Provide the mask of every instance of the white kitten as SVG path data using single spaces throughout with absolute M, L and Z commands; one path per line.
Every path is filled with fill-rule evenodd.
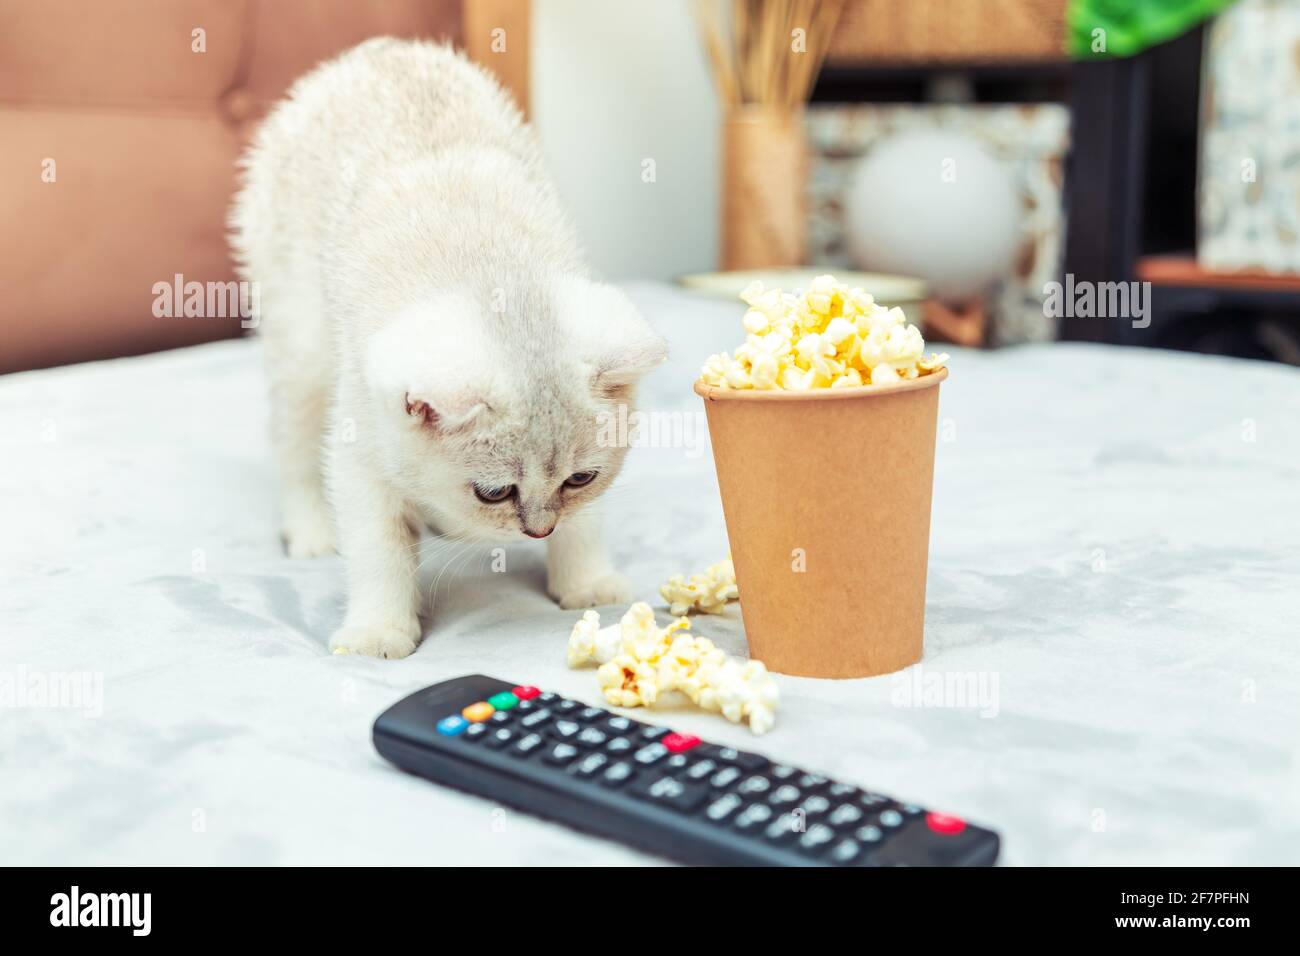
M 610 566 L 591 504 L 614 480 L 626 450 L 597 442 L 599 414 L 629 400 L 637 379 L 664 359 L 666 347 L 619 291 L 590 280 L 573 230 L 544 171 L 538 145 L 507 96 L 487 73 L 443 46 L 377 38 L 304 76 L 268 118 L 245 157 L 246 180 L 232 211 L 233 244 L 246 278 L 258 282 L 270 386 L 274 440 L 282 482 L 284 535 L 291 556 L 324 554 L 334 547 L 334 527 L 347 565 L 349 607 L 330 648 L 393 658 L 411 654 L 420 636 L 417 542 L 424 526 L 469 539 L 548 537 L 548 589 L 566 608 L 627 601 L 627 583 Z

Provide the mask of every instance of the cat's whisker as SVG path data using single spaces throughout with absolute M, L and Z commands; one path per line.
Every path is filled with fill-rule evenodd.
M 450 566 L 470 545 L 466 542 L 460 542 L 452 555 L 442 566 L 431 582 L 427 595 L 427 603 L 431 608 L 435 603 L 437 588 L 442 577 Z
M 451 540 L 427 554 L 417 564 L 417 573 L 430 563 L 444 558 L 448 561 L 452 560 L 468 543 L 461 540 Z
M 471 539 L 465 539 L 455 553 L 443 566 L 432 583 L 429 594 L 430 603 L 435 602 L 437 595 L 437 588 L 442 578 L 450 572 L 449 585 L 460 573 L 464 569 L 464 565 L 481 551 L 476 547 L 487 543 Z

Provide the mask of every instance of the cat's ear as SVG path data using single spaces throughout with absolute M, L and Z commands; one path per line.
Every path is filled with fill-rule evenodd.
M 590 370 L 594 389 L 604 392 L 620 390 L 636 383 L 643 375 L 662 364 L 667 358 L 667 344 L 652 328 L 622 291 L 612 286 L 576 277 L 567 277 L 558 283 L 557 294 L 560 321 L 575 344 L 578 359 Z
M 491 370 L 485 366 L 468 330 L 469 323 L 456 320 L 455 314 L 465 306 L 452 298 L 403 312 L 373 336 L 368 347 L 365 378 L 374 401 L 398 414 L 406 414 L 413 422 L 435 434 L 448 435 L 462 432 L 481 422 L 491 410 Z
M 469 428 L 488 407 L 486 402 L 475 399 L 472 393 L 449 394 L 437 389 L 422 389 L 417 386 L 414 392 L 407 390 L 401 398 L 407 415 L 427 429 L 440 434 L 453 434 Z

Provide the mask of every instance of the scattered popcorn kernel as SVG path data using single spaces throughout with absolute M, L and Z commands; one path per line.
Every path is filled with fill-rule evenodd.
M 705 384 L 720 388 L 804 390 L 818 388 L 886 384 L 934 373 L 948 361 L 948 354 L 924 355 L 925 342 L 918 328 L 908 324 L 900 307 L 885 308 L 861 288 L 850 288 L 826 274 L 815 278 L 800 296 L 765 289 L 760 282 L 751 283 L 740 295 L 749 307 L 741 322 L 749 338 L 734 353 L 709 356 L 700 375 Z
M 761 662 L 731 659 L 708 639 L 689 634 L 687 618 L 679 617 L 666 627 L 659 628 L 648 605 L 641 601 L 631 606 L 616 627 L 600 629 L 598 614 L 586 611 L 571 633 L 568 658 L 571 667 L 598 661 L 597 679 L 608 704 L 621 707 L 652 706 L 665 692 L 678 691 L 703 709 L 719 712 L 733 722 L 747 722 L 753 733 L 765 733 L 773 727 L 779 699 L 777 686 Z M 713 566 L 707 572 L 724 579 L 729 560 Z M 607 637 L 607 633 L 617 636 L 617 650 Z
M 614 625 L 604 628 L 599 628 L 599 615 L 595 610 L 588 610 L 575 625 L 569 639 L 568 650 L 568 663 L 570 667 L 576 667 L 589 662 L 603 664 L 613 659 L 622 649 L 622 625 Z
M 775 711 L 767 708 L 756 708 L 749 714 L 749 723 L 751 731 L 758 736 L 764 734 L 771 730 L 775 723 Z
M 728 558 L 707 568 L 704 572 L 693 575 L 688 579 L 676 574 L 660 588 L 661 595 L 668 604 L 670 613 L 677 618 L 693 610 L 708 613 L 721 613 L 727 602 L 738 597 L 733 562 Z
M 621 620 L 621 647 L 623 654 L 629 655 L 638 660 L 654 663 L 667 649 L 669 630 L 659 628 L 655 620 L 654 613 L 650 606 L 643 601 L 632 604 Z
M 650 706 L 656 701 L 658 691 L 655 668 L 651 664 L 638 660 L 630 654 L 621 654 L 599 668 L 597 675 L 606 700 L 614 706 L 627 707 Z

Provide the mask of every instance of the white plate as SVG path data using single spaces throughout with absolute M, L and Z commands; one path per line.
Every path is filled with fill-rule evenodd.
M 677 281 L 683 287 L 706 294 L 732 299 L 736 299 L 744 288 L 755 280 L 761 281 L 765 288 L 778 288 L 784 291 L 796 292 L 806 288 L 816 276 L 826 274 L 827 269 L 772 269 L 766 270 L 702 273 L 681 276 Z M 851 286 L 860 286 L 882 304 L 904 306 L 922 301 L 926 296 L 926 286 L 923 280 L 905 276 L 847 271 L 831 271 L 836 279 Z

